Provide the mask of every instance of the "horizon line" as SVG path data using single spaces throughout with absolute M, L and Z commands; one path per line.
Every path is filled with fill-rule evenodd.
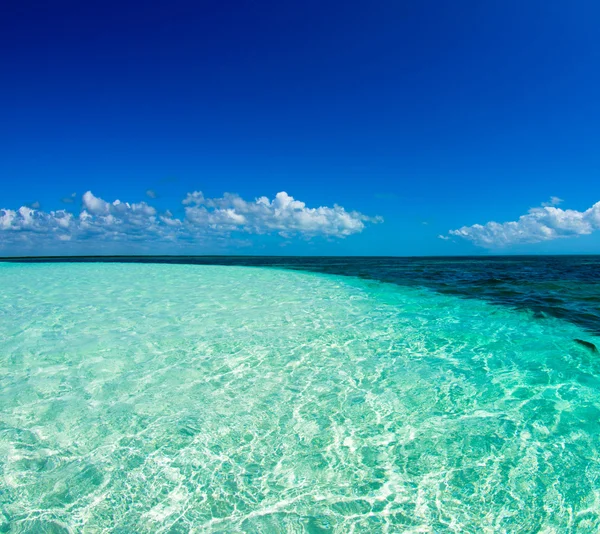
M 565 253 L 543 254 L 496 254 L 492 253 L 475 255 L 469 254 L 447 255 L 271 255 L 249 254 L 108 254 L 86 255 L 66 255 L 14 256 L 0 256 L 0 261 L 31 260 L 76 259 L 107 258 L 224 258 L 406 258 L 472 258 L 527 257 L 591 257 L 600 256 L 600 253 Z

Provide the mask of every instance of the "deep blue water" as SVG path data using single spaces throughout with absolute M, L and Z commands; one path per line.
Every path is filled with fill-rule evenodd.
M 498 305 L 530 310 L 540 320 L 552 316 L 575 323 L 595 335 L 600 335 L 600 256 L 503 256 L 481 257 L 308 257 L 228 256 L 107 256 L 97 257 L 80 257 L 8 258 L 4 261 L 51 262 L 112 262 L 233 265 L 272 267 L 360 277 L 405 286 L 425 287 L 441 293 L 473 299 L 480 299 Z

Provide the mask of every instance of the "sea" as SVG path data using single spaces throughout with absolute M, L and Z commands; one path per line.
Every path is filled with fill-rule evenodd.
M 108 256 L 68 258 L 7 258 L 0 262 L 0 532 L 19 533 L 502 533 L 598 533 L 600 527 L 600 256 L 508 256 L 417 258 L 376 257 Z

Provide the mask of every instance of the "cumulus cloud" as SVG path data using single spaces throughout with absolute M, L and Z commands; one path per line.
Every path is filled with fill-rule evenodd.
M 154 199 L 157 198 L 157 194 L 154 190 L 150 189 L 149 188 L 146 192 L 146 195 L 150 198 Z
M 63 210 L 44 212 L 23 206 L 17 210 L 0 209 L 0 245 L 14 241 L 15 237 L 29 241 L 31 235 L 44 236 L 50 236 L 63 241 L 69 240 L 74 218 L 73 215 Z
M 95 240 L 110 241 L 138 241 L 193 242 L 200 238 L 225 239 L 233 233 L 258 234 L 278 234 L 286 238 L 297 236 L 309 237 L 320 236 L 335 238 L 342 238 L 362 231 L 367 223 L 381 222 L 381 217 L 370 217 L 356 211 L 348 211 L 340 206 L 311 208 L 284 192 L 279 192 L 272 200 L 264 196 L 250 202 L 234 194 L 227 194 L 219 198 L 207 198 L 199 191 L 188 193 L 183 202 L 185 215 L 177 219 L 169 210 L 160 213 L 146 202 L 131 203 L 118 200 L 108 202 L 88 191 L 81 197 L 81 208 L 78 214 L 63 210 L 45 212 L 25 206 L 17 210 L 0 209 L 0 246 L 20 242 L 34 243 L 42 239 L 55 239 L 59 241 Z
M 191 193 L 187 193 L 186 198 L 181 202 L 185 205 L 198 205 L 206 202 L 203 193 L 199 191 L 195 191 Z
M 503 223 L 489 222 L 483 225 L 477 224 L 450 231 L 449 234 L 469 240 L 479 246 L 490 248 L 504 247 L 515 244 L 532 243 L 589 234 L 600 228 L 600 202 L 595 203 L 591 208 L 581 212 L 576 210 L 556 208 L 556 204 L 562 201 L 556 197 L 552 197 L 550 202 L 531 209 L 517 221 L 512 221 Z
M 560 203 L 564 202 L 564 200 L 556 196 L 551 196 L 549 201 L 547 202 L 543 202 L 542 205 L 543 207 L 547 207 L 559 205 Z
M 322 235 L 336 237 L 345 237 L 363 230 L 366 222 L 381 222 L 381 217 L 369 217 L 355 211 L 348 212 L 341 206 L 310 208 L 303 202 L 296 200 L 285 192 L 279 192 L 272 201 L 266 197 L 261 197 L 253 201 L 247 201 L 235 194 L 226 194 L 220 198 L 207 199 L 198 191 L 188 194 L 184 200 L 186 219 L 194 224 L 205 227 L 218 228 L 228 231 L 236 229 L 255 234 L 262 234 L 275 232 L 285 236 L 300 234 L 307 236 Z

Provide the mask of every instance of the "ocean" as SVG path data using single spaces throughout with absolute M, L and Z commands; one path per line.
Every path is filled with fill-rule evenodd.
M 22 259 L 0 263 L 0 532 L 38 533 L 331 532 L 511 532 L 598 532 L 600 528 L 600 355 L 593 347 L 600 347 L 600 256 L 433 258 L 371 258 L 216 257 L 107 257 Z

